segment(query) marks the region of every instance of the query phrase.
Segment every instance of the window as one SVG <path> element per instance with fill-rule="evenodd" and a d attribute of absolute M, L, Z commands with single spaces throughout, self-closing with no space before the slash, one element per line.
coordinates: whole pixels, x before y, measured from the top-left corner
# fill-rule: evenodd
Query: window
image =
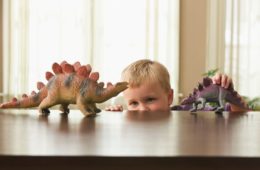
<path fill-rule="evenodd" d="M 100 71 L 100 81 L 116 83 L 115 82 L 119 81 L 121 72 L 128 64 L 138 59 L 144 58 L 148 58 L 160 61 L 168 68 L 172 78 L 172 85 L 177 96 L 178 88 L 178 44 L 179 40 L 178 36 L 179 32 L 178 28 L 179 6 L 178 0 L 111 0 L 14 0 L 4 0 L 5 44 L 4 50 L 5 76 L 4 93 L 13 96 L 36 89 L 36 81 L 42 81 L 46 83 L 45 76 L 45 71 L 51 71 L 51 66 L 53 62 L 62 62 L 64 59 L 71 63 L 78 61 L 85 64 L 91 64 L 93 71 Z"/>
<path fill-rule="evenodd" d="M 260 69 L 259 65 L 260 61 L 260 46 L 259 42 L 260 34 L 260 12 L 259 8 L 260 4 L 259 0 L 233 0 L 229 1 L 219 0 L 221 1 L 210 0 L 208 4 L 209 11 L 208 24 L 208 44 L 207 69 L 213 69 L 218 68 L 223 72 L 231 76 L 234 82 L 235 88 L 239 93 L 252 99 L 260 96 L 260 92 L 259 88 L 260 82 Z"/>
<path fill-rule="evenodd" d="M 229 74 L 233 75 L 235 83 L 238 86 L 240 93 L 250 97 L 255 97 L 260 96 L 260 92 L 259 88 L 260 82 L 260 69 L 259 65 L 260 61 L 260 45 L 259 41 L 260 37 L 260 1 L 256 0 L 235 0 L 231 1 L 227 1 L 226 12 L 226 42 L 226 60 L 227 62 L 225 66 L 226 69 Z"/>

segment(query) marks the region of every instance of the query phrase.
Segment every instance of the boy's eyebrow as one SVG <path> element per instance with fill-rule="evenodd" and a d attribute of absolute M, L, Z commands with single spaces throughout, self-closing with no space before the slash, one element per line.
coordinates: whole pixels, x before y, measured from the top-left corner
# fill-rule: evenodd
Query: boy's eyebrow
<path fill-rule="evenodd" d="M 154 96 L 148 96 L 146 97 L 142 100 L 154 99 L 158 98 Z"/>
<path fill-rule="evenodd" d="M 148 94 L 150 95 L 147 95 L 141 98 L 143 100 L 145 100 L 149 98 L 156 98 L 156 96 L 152 94 Z"/>

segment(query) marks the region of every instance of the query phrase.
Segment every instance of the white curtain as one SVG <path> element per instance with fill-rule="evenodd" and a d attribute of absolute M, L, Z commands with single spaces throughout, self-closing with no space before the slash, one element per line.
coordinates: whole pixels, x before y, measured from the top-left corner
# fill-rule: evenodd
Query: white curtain
<path fill-rule="evenodd" d="M 177 97 L 178 91 L 179 69 L 179 0 L 4 0 L 4 22 L 5 26 L 4 33 L 4 93 L 13 96 L 36 89 L 36 82 L 41 81 L 46 82 L 45 78 L 45 71 L 51 71 L 51 66 L 53 62 L 60 62 L 64 60 L 71 62 L 79 61 L 86 64 L 91 64 L 94 71 L 100 72 L 100 81 L 110 82 L 114 83 L 119 81 L 121 72 L 125 66 L 138 59 L 148 58 L 160 61 L 168 68 L 171 75 L 171 82 Z"/>
<path fill-rule="evenodd" d="M 259 97 L 260 93 L 259 87 L 260 83 L 260 69 L 259 65 L 260 61 L 260 45 L 259 41 L 260 37 L 260 0 L 227 0 L 229 1 L 221 0 L 216 1 L 214 0 L 210 0 L 208 4 L 209 13 L 208 28 L 208 54 L 207 58 L 208 60 L 206 68 L 208 69 L 219 68 L 223 72 L 231 76 L 234 82 L 235 86 L 239 93 L 250 98 Z"/>
<path fill-rule="evenodd" d="M 28 19 L 28 0 L 15 0 L 11 1 L 5 0 L 3 4 L 3 15 L 4 13 L 3 22 L 3 74 L 3 85 L 4 89 L 3 93 L 6 98 L 7 93 L 13 95 L 19 92 L 27 90 L 28 84 L 29 84 L 28 79 Z"/>
<path fill-rule="evenodd" d="M 255 97 L 260 96 L 260 92 L 259 88 L 260 84 L 260 69 L 259 65 L 260 61 L 260 45 L 259 41 L 260 37 L 260 0 L 233 0 L 231 1 L 227 1 L 226 30 L 226 60 L 228 61 L 226 64 L 226 71 L 233 77 L 234 81 L 237 85 L 238 89 L 244 94 L 249 97 Z"/>
<path fill-rule="evenodd" d="M 226 0 L 209 0 L 207 4 L 207 34 L 207 42 L 206 55 L 207 53 L 206 62 L 206 71 L 218 68 L 222 73 L 224 70 L 224 66 L 225 60 L 224 62 L 225 52 L 225 4 Z"/>

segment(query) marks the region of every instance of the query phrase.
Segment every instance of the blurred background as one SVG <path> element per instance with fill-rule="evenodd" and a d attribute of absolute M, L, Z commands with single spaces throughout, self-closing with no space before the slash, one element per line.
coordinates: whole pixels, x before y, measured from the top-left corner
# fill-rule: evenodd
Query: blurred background
<path fill-rule="evenodd" d="M 45 77 L 45 71 L 51 71 L 52 62 L 61 62 L 65 60 L 71 63 L 79 61 L 83 64 L 91 64 L 93 71 L 100 71 L 100 81 L 115 83 L 120 80 L 121 71 L 129 64 L 136 60 L 146 58 L 159 61 L 167 67 L 171 76 L 171 84 L 175 93 L 175 105 L 182 96 L 187 96 L 202 78 L 202 74 L 215 69 L 232 77 L 236 89 L 240 94 L 255 100 L 260 94 L 260 66 L 260 1 L 256 0 L 158 0 L 0 0 L 0 38 L 0 64 L 1 68 L 0 81 L 0 88 L 1 96 L 7 98 L 20 95 L 36 89 L 36 81 L 46 82 Z M 110 100 L 106 104 L 121 103 L 120 96 Z"/>

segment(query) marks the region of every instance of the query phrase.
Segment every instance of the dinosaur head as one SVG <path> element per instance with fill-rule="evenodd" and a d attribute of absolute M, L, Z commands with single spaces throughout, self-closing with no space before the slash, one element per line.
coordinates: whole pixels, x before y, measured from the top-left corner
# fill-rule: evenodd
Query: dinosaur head
<path fill-rule="evenodd" d="M 115 84 L 114 89 L 115 92 L 113 92 L 117 94 L 115 95 L 117 95 L 121 92 L 127 89 L 128 87 L 128 83 L 126 82 L 119 82 Z"/>
<path fill-rule="evenodd" d="M 126 82 L 120 82 L 116 83 L 115 85 L 113 85 L 110 83 L 107 84 L 107 88 L 104 89 L 103 94 L 104 95 L 108 95 L 112 97 L 116 96 L 121 92 L 128 88 L 128 83 Z"/>
<path fill-rule="evenodd" d="M 98 84 L 95 91 L 96 91 L 95 96 L 94 98 L 93 96 L 93 101 L 97 102 L 95 103 L 100 103 L 105 101 L 111 98 L 116 96 L 121 92 L 128 88 L 128 83 L 126 82 L 119 82 L 114 85 L 111 83 L 107 83 L 107 87 L 105 89 L 104 87 L 104 83 L 103 82 L 99 83 Z"/>

